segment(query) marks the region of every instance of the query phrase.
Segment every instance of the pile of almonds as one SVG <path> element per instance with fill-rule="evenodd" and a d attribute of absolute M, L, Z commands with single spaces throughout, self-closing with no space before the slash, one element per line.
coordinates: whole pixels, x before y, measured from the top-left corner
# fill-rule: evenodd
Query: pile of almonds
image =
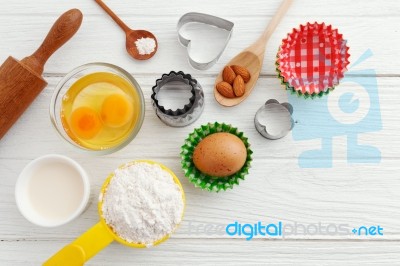
<path fill-rule="evenodd" d="M 222 75 L 223 81 L 219 82 L 216 86 L 217 91 L 223 96 L 228 98 L 232 98 L 239 97 L 243 96 L 245 92 L 245 84 L 249 81 L 251 77 L 249 71 L 245 68 L 241 66 L 235 65 L 230 66 L 225 66 Z"/>

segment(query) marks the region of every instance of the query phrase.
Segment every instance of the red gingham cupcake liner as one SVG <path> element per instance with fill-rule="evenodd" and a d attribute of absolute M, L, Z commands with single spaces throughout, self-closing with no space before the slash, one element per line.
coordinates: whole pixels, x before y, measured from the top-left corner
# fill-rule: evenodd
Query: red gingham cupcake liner
<path fill-rule="evenodd" d="M 321 75 L 329 76 L 339 70 L 341 66 L 341 61 L 339 60 L 342 47 L 338 45 L 343 40 L 342 35 L 338 34 L 337 30 L 332 30 L 330 26 L 316 24 L 308 24 L 305 26 L 301 25 L 300 30 L 294 29 L 294 31 L 288 38 L 283 40 L 283 44 L 281 50 L 281 55 L 289 55 L 289 61 L 283 61 L 282 70 L 284 69 L 288 74 L 297 65 L 303 68 L 302 71 L 307 73 L 311 70 L 306 68 L 309 61 L 310 62 L 317 67 L 320 65 L 321 60 L 326 61 L 325 73 L 318 73 Z M 295 62 L 297 55 L 301 62 Z M 301 61 L 307 61 L 300 66 L 299 64 L 304 63 Z M 296 55 L 296 49 L 299 54 Z M 321 52 L 320 48 L 324 48 Z M 313 62 L 317 60 L 319 62 Z"/>
<path fill-rule="evenodd" d="M 335 89 L 334 87 L 330 87 L 325 90 L 318 93 L 309 94 L 308 92 L 302 93 L 302 92 L 297 90 L 285 81 L 286 80 L 282 77 L 281 73 L 278 68 L 278 62 L 276 62 L 276 69 L 278 76 L 278 77 L 281 81 L 281 83 L 287 91 L 290 91 L 290 93 L 299 96 L 297 97 L 302 97 L 306 99 L 310 98 L 313 99 L 318 97 L 319 98 L 323 97 L 325 95 L 329 94 L 329 92 L 334 90 Z"/>
<path fill-rule="evenodd" d="M 346 42 L 336 29 L 332 29 L 332 25 L 319 24 L 316 22 L 313 24 L 308 23 L 305 25 L 300 25 L 300 29 L 293 29 L 293 32 L 288 34 L 287 38 L 283 40 L 277 56 L 277 69 L 284 81 L 299 94 L 316 95 L 322 95 L 321 92 L 327 92 L 336 86 L 343 77 L 349 63 L 349 59 L 348 48 Z"/>

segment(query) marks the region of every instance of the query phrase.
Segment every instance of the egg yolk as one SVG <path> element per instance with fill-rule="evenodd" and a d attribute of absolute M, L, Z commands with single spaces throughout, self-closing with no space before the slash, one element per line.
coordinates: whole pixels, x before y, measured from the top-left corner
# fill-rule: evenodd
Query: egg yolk
<path fill-rule="evenodd" d="M 119 127 L 123 126 L 128 123 L 132 119 L 133 115 L 133 108 L 129 101 L 123 96 L 118 94 L 114 94 L 107 97 L 104 101 L 102 105 L 101 112 L 101 118 L 104 123 L 105 124 L 110 127 Z"/>
<path fill-rule="evenodd" d="M 95 110 L 91 108 L 87 107 L 80 107 L 75 109 L 71 115 L 70 119 L 70 123 L 71 129 L 75 134 L 81 138 L 86 139 L 90 139 L 94 137 L 100 130 L 102 126 L 99 118 Z"/>

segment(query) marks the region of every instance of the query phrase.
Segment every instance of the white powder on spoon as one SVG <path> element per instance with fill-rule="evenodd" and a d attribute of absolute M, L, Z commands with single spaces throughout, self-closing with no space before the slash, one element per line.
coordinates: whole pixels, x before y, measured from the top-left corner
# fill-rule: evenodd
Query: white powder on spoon
<path fill-rule="evenodd" d="M 156 47 L 156 43 L 154 39 L 152 38 L 143 38 L 143 37 L 141 38 L 136 40 L 135 43 L 136 46 L 140 55 L 147 55 L 153 53 Z"/>
<path fill-rule="evenodd" d="M 139 162 L 122 169 L 117 169 L 114 174 L 104 194 L 103 199 L 102 210 L 105 221 L 113 230 L 120 237 L 131 243 L 141 243 L 150 246 L 156 241 L 171 233 L 181 221 L 184 205 L 181 190 L 175 182 L 171 174 L 164 170 L 160 166 L 143 162 Z"/>

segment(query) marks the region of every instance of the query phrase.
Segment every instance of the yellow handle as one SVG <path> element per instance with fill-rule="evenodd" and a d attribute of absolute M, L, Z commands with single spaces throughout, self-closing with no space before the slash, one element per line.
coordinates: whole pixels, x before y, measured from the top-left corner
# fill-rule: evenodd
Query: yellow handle
<path fill-rule="evenodd" d="M 69 244 L 59 251 L 43 264 L 43 266 L 81 266 L 92 257 L 104 248 L 110 244 L 114 240 L 113 235 L 109 232 L 104 223 L 99 222 L 83 234 L 73 242 Z"/>

